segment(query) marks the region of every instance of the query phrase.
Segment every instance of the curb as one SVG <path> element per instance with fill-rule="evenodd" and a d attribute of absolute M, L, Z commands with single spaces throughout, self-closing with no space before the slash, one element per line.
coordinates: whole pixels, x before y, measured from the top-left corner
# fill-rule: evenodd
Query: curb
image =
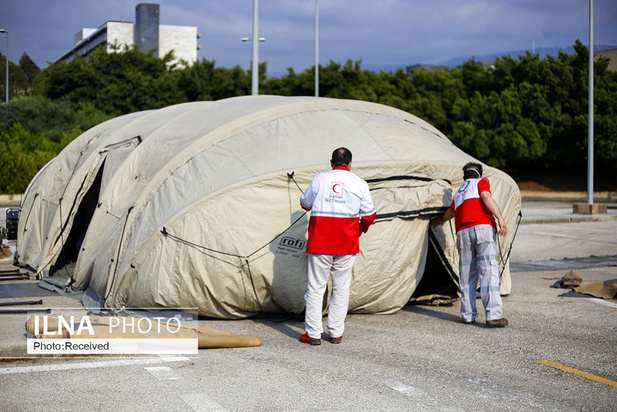
<path fill-rule="evenodd" d="M 523 218 L 521 221 L 521 224 L 531 224 L 554 223 L 575 223 L 590 222 L 609 221 L 613 221 L 617 220 L 617 215 L 589 215 L 587 216 L 574 216 L 566 217 L 544 218 L 531 218 L 527 219 Z"/>
<path fill-rule="evenodd" d="M 587 192 L 567 191 L 562 192 L 542 191 L 538 191 L 520 190 L 522 200 L 533 201 L 545 201 L 549 200 L 562 201 L 583 202 L 587 202 Z M 594 192 L 594 201 L 604 203 L 617 203 L 617 192 L 612 191 L 610 192 Z"/>
<path fill-rule="evenodd" d="M 22 199 L 23 199 L 23 194 L 0 194 L 0 207 L 20 207 Z"/>

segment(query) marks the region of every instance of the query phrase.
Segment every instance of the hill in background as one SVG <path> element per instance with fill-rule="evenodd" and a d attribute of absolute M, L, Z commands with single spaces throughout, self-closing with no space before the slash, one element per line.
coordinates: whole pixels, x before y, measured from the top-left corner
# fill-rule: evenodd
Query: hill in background
<path fill-rule="evenodd" d="M 513 58 L 517 58 L 522 55 L 524 55 L 528 52 L 534 52 L 531 50 L 515 50 L 517 51 L 512 51 L 497 53 L 491 53 L 482 55 L 470 56 L 461 56 L 439 63 L 446 66 L 459 66 L 473 57 L 475 57 L 476 62 L 494 62 L 499 57 L 509 56 Z M 563 46 L 561 47 L 552 47 L 536 48 L 535 53 L 540 55 L 541 58 L 545 58 L 549 56 L 557 58 L 559 53 L 560 52 L 572 55 L 576 53 L 573 46 Z M 594 45 L 594 52 L 617 48 L 617 46 L 605 45 Z"/>
<path fill-rule="evenodd" d="M 474 58 L 476 62 L 494 62 L 499 57 L 509 56 L 515 59 L 522 55 L 524 55 L 528 52 L 534 52 L 531 50 L 517 50 L 511 51 L 478 55 L 459 56 L 436 64 L 451 67 L 461 66 L 464 62 Z M 560 52 L 572 55 L 576 53 L 573 46 L 563 46 L 561 47 L 550 47 L 536 48 L 535 53 L 540 55 L 541 59 L 550 56 L 556 58 Z M 399 69 L 407 66 L 368 64 L 364 64 L 361 66 L 365 69 L 377 72 L 383 71 L 386 72 L 395 72 Z M 613 49 L 617 48 L 617 45 L 594 45 L 594 52 Z"/>

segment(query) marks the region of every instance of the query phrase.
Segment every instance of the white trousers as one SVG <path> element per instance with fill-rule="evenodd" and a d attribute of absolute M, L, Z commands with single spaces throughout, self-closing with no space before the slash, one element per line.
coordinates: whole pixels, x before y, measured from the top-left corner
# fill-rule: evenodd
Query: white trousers
<path fill-rule="evenodd" d="M 461 316 L 466 321 L 474 321 L 477 315 L 476 304 L 476 291 L 479 277 L 481 298 L 486 312 L 486 320 L 494 320 L 502 318 L 502 301 L 499 288 L 500 280 L 495 239 L 496 241 L 496 229 L 490 225 L 477 225 L 458 231 L 457 236 L 457 248 L 459 252 L 459 281 L 461 296 Z"/>
<path fill-rule="evenodd" d="M 332 276 L 332 292 L 327 321 L 327 326 L 330 336 L 335 337 L 342 336 L 344 331 L 344 323 L 348 309 L 351 274 L 356 254 L 348 255 L 338 255 L 308 254 L 308 286 L 305 295 L 305 329 L 309 337 L 320 339 L 323 331 L 322 318 L 322 307 L 324 295 L 330 275 Z"/>

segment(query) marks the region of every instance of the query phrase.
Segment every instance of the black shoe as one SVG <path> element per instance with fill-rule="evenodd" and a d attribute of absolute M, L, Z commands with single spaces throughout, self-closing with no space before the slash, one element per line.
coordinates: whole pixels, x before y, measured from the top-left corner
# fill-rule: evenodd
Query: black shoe
<path fill-rule="evenodd" d="M 465 324 L 474 324 L 477 322 L 474 320 L 468 321 L 464 319 L 461 321 Z"/>

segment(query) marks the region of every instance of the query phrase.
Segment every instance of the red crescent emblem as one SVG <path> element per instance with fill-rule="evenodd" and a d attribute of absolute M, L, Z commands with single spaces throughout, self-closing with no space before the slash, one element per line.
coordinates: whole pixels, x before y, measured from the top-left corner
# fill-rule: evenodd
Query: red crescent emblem
<path fill-rule="evenodd" d="M 341 192 L 341 188 L 340 190 L 341 184 L 339 183 L 335 183 L 332 187 L 332 191 L 337 194 L 340 194 Z"/>

